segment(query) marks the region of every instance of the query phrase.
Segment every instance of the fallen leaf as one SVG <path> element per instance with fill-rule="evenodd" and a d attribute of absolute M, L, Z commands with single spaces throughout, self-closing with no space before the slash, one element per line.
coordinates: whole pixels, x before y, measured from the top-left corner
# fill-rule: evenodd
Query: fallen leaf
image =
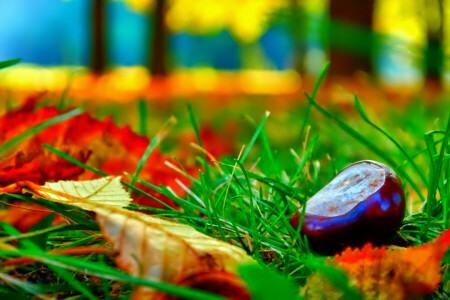
<path fill-rule="evenodd" d="M 177 283 L 179 285 L 210 292 L 228 299 L 239 300 L 251 300 L 252 298 L 249 293 L 248 288 L 242 279 L 231 273 L 220 271 L 210 271 L 193 274 L 189 276 Z M 152 296 L 154 300 L 179 300 L 180 298 L 160 292 Z"/>
<path fill-rule="evenodd" d="M 189 179 L 173 170 L 164 164 L 167 161 L 174 163 L 176 162 L 155 150 L 154 150 L 148 158 L 144 166 L 139 174 L 139 178 L 156 186 L 162 185 L 168 188 L 179 197 L 183 197 L 185 192 L 176 181 L 182 182 L 185 186 L 190 187 L 191 183 Z M 119 157 L 109 159 L 101 163 L 99 168 L 106 173 L 112 175 L 120 175 L 124 173 L 134 174 L 136 168 L 141 158 L 137 156 L 133 157 L 130 156 L 125 159 Z M 176 207 L 175 202 L 168 197 L 138 182 L 134 182 L 136 187 L 153 196 L 172 207 Z M 155 201 L 145 196 L 133 191 L 132 194 L 133 199 L 136 204 L 160 208 L 164 207 Z M 196 168 L 184 167 L 190 176 L 198 176 L 198 172 Z M 99 175 L 85 172 L 80 178 L 86 180 L 95 178 Z"/>
<path fill-rule="evenodd" d="M 135 133 L 128 127 L 119 127 L 109 118 L 98 120 L 85 113 L 54 125 L 41 131 L 20 143 L 13 152 L 6 155 L 0 156 L 0 186 L 5 186 L 22 181 L 31 181 L 38 184 L 43 184 L 50 181 L 83 179 L 96 179 L 99 175 L 76 165 L 42 147 L 42 144 L 47 144 L 67 154 L 77 160 L 111 175 L 121 175 L 125 172 L 133 174 L 149 144 L 148 138 Z M 39 97 L 31 98 L 18 110 L 9 112 L 0 118 L 0 144 L 6 142 L 36 125 L 62 113 L 53 107 L 45 107 L 33 112 L 34 108 Z M 163 164 L 171 158 L 162 154 L 157 149 L 153 149 L 152 153 L 144 165 L 139 175 L 142 180 L 147 181 L 156 186 L 163 185 L 170 187 L 178 196 L 182 196 L 186 193 L 175 181 L 179 180 L 186 186 L 190 186 L 189 180 Z M 136 186 L 169 205 L 176 206 L 172 200 L 137 182 Z M 140 194 L 133 195 L 137 204 L 162 208 L 161 204 Z"/>
<path fill-rule="evenodd" d="M 189 276 L 203 272 L 213 271 L 224 271 L 236 273 L 238 265 L 255 263 L 253 259 L 241 248 L 210 237 L 189 226 L 170 219 L 160 218 L 121 208 L 131 203 L 131 198 L 121 185 L 119 177 L 106 177 L 101 179 L 86 181 L 62 181 L 41 186 L 30 183 L 24 183 L 24 187 L 41 197 L 51 201 L 73 205 L 83 209 L 95 212 L 97 221 L 105 238 L 112 244 L 117 252 L 116 263 L 122 269 L 135 276 L 139 276 L 155 280 L 177 283 Z M 133 295 L 138 298 L 149 297 L 155 293 L 147 288 L 138 288 Z"/>
<path fill-rule="evenodd" d="M 28 142 L 23 143 L 12 156 L 6 157 L 0 161 L 0 184 L 5 186 L 20 181 L 30 181 L 41 184 L 49 180 L 70 179 L 74 179 L 86 171 L 82 168 L 53 153 L 44 149 L 41 145 L 46 142 L 37 137 Z M 75 145 L 70 147 L 66 145 L 55 146 L 75 159 L 84 163 L 86 163 L 91 153 L 90 151 L 82 147 Z"/>
<path fill-rule="evenodd" d="M 42 186 L 32 186 L 33 192 L 37 195 L 48 200 L 65 204 L 76 206 L 86 210 L 93 210 L 104 208 L 110 210 L 114 208 L 119 208 L 124 207 L 130 204 L 132 200 L 129 195 L 124 189 L 120 182 L 121 178 L 120 176 L 116 177 L 104 177 L 97 179 L 86 181 L 67 181 L 49 182 Z"/>
<path fill-rule="evenodd" d="M 47 209 L 35 204 L 23 203 L 19 203 L 19 204 L 7 207 L 9 209 L 0 210 L 0 220 L 9 224 L 21 232 L 27 232 L 31 226 L 43 219 L 51 211 Z M 62 224 L 64 220 L 60 215 L 56 215 L 52 225 Z"/>
<path fill-rule="evenodd" d="M 239 129 L 238 125 L 234 123 L 229 122 L 222 125 L 226 128 L 221 129 L 220 131 L 215 129 L 210 125 L 204 125 L 199 128 L 199 136 L 204 150 L 217 160 L 225 156 L 234 154 L 236 148 L 234 142 L 236 139 L 237 133 Z M 198 143 L 195 133 L 191 131 L 182 134 L 179 138 L 180 145 L 188 146 L 192 143 Z M 190 149 L 185 149 L 184 153 L 180 153 L 181 155 L 186 154 L 190 154 L 186 159 L 193 157 L 195 153 Z M 208 161 L 211 162 L 211 158 L 208 154 L 207 157 Z"/>
<path fill-rule="evenodd" d="M 53 107 L 45 107 L 33 113 L 33 110 L 41 96 L 40 94 L 26 99 L 24 103 L 20 109 L 8 112 L 0 118 L 0 144 L 24 132 L 28 129 L 34 126 L 59 114 L 58 110 Z"/>
<path fill-rule="evenodd" d="M 378 248 L 374 247 L 369 243 L 360 249 L 352 249 L 348 248 L 332 259 L 328 259 L 327 263 L 337 267 L 344 271 L 350 278 L 350 284 L 361 292 L 366 299 L 387 299 L 394 300 L 419 298 L 427 295 L 434 291 L 441 281 L 441 262 L 450 244 L 450 230 L 447 230 L 435 240 L 421 246 L 411 247 L 404 249 L 389 249 L 385 247 Z M 305 299 L 342 299 L 343 294 L 332 287 L 322 275 L 315 272 L 307 281 L 302 293 Z"/>

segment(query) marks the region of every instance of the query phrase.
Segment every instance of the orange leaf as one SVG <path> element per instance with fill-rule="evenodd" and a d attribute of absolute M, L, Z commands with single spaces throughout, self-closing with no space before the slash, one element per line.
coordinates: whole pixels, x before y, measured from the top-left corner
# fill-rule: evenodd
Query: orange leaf
<path fill-rule="evenodd" d="M 450 230 L 448 230 L 435 240 L 421 246 L 411 247 L 404 249 L 389 249 L 385 247 L 377 248 L 368 243 L 360 249 L 352 249 L 348 248 L 327 262 L 338 267 L 347 273 L 350 279 L 350 284 L 359 289 L 367 299 L 404 299 L 419 298 L 429 294 L 435 290 L 441 281 L 440 269 L 442 260 L 450 244 Z M 308 280 L 303 292 L 306 299 L 315 299 L 320 295 L 333 299 L 338 299 L 338 292 L 333 290 L 321 275 L 313 274 Z"/>
<path fill-rule="evenodd" d="M 27 232 L 31 226 L 38 222 L 47 215 L 50 211 L 47 209 L 42 207 L 35 204 L 21 203 L 11 206 L 6 210 L 0 210 L 0 219 L 4 222 L 9 223 L 21 232 Z M 53 225 L 59 224 L 63 222 L 63 218 L 57 214 L 53 222 Z"/>

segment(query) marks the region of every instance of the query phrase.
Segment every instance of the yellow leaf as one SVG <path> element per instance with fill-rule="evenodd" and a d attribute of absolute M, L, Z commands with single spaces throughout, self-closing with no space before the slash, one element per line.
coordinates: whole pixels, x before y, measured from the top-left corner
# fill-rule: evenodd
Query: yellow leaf
<path fill-rule="evenodd" d="M 189 275 L 200 271 L 219 270 L 235 271 L 238 264 L 254 262 L 243 249 L 210 237 L 201 233 L 189 226 L 172 220 L 164 219 L 130 211 L 122 210 L 109 214 L 98 214 L 97 219 L 104 234 L 120 253 L 117 259 L 119 266 L 132 274 L 172 282 L 176 282 Z"/>
<path fill-rule="evenodd" d="M 32 189 L 36 194 L 48 200 L 52 201 L 76 206 L 86 210 L 94 210 L 102 208 L 107 209 L 124 207 L 128 205 L 132 200 L 127 192 L 123 188 L 120 182 L 121 176 L 115 177 L 105 177 L 98 179 L 86 181 L 60 181 L 52 183 L 48 182 L 43 186 L 37 186 Z"/>
<path fill-rule="evenodd" d="M 128 193 L 120 186 L 120 177 L 106 177 L 101 179 L 86 181 L 62 181 L 55 183 L 48 183 L 43 186 L 35 186 L 31 189 L 40 196 L 52 201 L 73 205 L 96 213 L 96 218 L 106 239 L 112 244 L 117 252 L 116 262 L 120 268 L 133 275 L 161 281 L 176 283 L 185 278 L 196 273 L 214 270 L 223 270 L 235 273 L 238 265 L 256 263 L 243 249 L 208 236 L 187 225 L 178 222 L 174 220 L 147 215 L 142 213 L 121 208 L 129 204 L 131 200 Z M 151 291 L 142 288 L 139 295 L 151 295 Z"/>

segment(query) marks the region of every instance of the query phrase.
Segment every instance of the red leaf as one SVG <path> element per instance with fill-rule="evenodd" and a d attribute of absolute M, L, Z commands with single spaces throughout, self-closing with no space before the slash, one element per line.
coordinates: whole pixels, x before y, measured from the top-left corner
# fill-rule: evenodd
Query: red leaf
<path fill-rule="evenodd" d="M 202 142 L 203 149 L 205 150 L 216 159 L 219 159 L 226 155 L 235 154 L 235 146 L 232 141 L 236 141 L 236 134 L 238 129 L 236 124 L 230 122 L 226 124 L 223 129 L 219 131 L 214 129 L 211 125 L 205 125 L 199 128 L 199 135 Z M 181 136 L 179 141 L 181 145 L 186 145 L 186 148 L 191 143 L 198 143 L 197 139 L 194 132 L 190 131 Z M 187 154 L 193 156 L 194 153 L 189 153 L 190 151 L 185 150 L 183 154 Z M 207 157 L 208 161 L 211 161 L 211 157 L 208 155 Z"/>
<path fill-rule="evenodd" d="M 128 127 L 119 128 L 110 118 L 98 120 L 85 113 L 56 124 L 39 132 L 30 138 L 26 139 L 8 156 L 0 157 L 0 187 L 5 186 L 21 181 L 29 181 L 40 184 L 50 181 L 85 179 L 93 179 L 101 176 L 84 169 L 42 147 L 42 144 L 47 144 L 65 153 L 81 162 L 112 175 L 121 175 L 125 172 L 134 174 L 138 164 L 149 144 L 148 138 L 136 134 Z M 9 112 L 0 118 L 0 143 L 4 143 L 32 127 L 61 113 L 54 107 L 45 107 L 33 112 L 34 105 L 37 100 L 33 97 L 21 109 Z M 185 193 L 174 180 L 178 179 L 189 187 L 191 182 L 182 175 L 171 169 L 163 163 L 171 158 L 162 154 L 155 148 L 138 176 L 142 179 L 149 182 L 156 186 L 163 185 L 170 187 L 179 197 Z M 170 199 L 140 184 L 135 185 L 169 205 L 176 206 Z M 135 194 L 137 203 L 148 206 L 161 207 L 157 202 L 147 197 Z"/>
<path fill-rule="evenodd" d="M 121 175 L 125 172 L 134 173 L 141 158 L 150 143 L 146 137 L 137 135 L 128 127 L 121 128 L 115 125 L 111 119 L 97 120 L 86 113 L 57 124 L 41 131 L 21 144 L 12 156 L 0 158 L 0 185 L 9 185 L 16 182 L 28 180 L 40 184 L 50 181 L 73 179 L 79 179 L 79 175 L 83 174 L 82 179 L 91 179 L 99 176 L 81 168 L 45 149 L 40 145 L 47 144 L 58 149 L 80 161 L 105 172 L 111 175 Z M 0 142 L 4 142 L 40 123 L 61 113 L 53 107 L 46 107 L 34 112 L 32 108 L 37 99 L 32 98 L 21 109 L 7 113 L 0 120 Z M 162 184 L 169 187 L 181 197 L 185 192 L 175 183 L 175 179 L 182 181 L 185 185 L 190 186 L 189 180 L 168 167 L 164 163 L 169 157 L 162 154 L 155 148 L 140 173 L 140 178 L 158 186 Z M 150 204 L 142 200 L 140 204 Z"/>
<path fill-rule="evenodd" d="M 211 271 L 198 273 L 189 276 L 177 283 L 177 285 L 184 286 L 209 292 L 219 295 L 227 299 L 242 300 L 250 300 L 251 297 L 243 281 L 234 274 L 223 271 L 218 271 L 215 270 Z M 156 300 L 175 300 L 180 298 L 162 293 L 158 293 L 155 297 Z"/>

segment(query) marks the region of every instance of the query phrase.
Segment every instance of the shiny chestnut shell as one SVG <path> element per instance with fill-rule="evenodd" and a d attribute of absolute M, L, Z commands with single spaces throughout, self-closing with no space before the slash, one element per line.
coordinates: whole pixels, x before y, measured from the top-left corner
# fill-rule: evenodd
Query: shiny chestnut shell
<path fill-rule="evenodd" d="M 373 161 L 361 161 L 345 167 L 334 179 L 307 202 L 301 233 L 307 236 L 310 248 L 314 251 L 324 254 L 334 254 L 349 246 L 360 246 L 366 242 L 371 242 L 376 245 L 387 241 L 398 229 L 404 216 L 405 206 L 405 199 L 403 189 L 400 180 L 393 170 L 384 164 Z M 292 215 L 290 222 L 294 228 L 298 228 L 302 207 Z"/>

